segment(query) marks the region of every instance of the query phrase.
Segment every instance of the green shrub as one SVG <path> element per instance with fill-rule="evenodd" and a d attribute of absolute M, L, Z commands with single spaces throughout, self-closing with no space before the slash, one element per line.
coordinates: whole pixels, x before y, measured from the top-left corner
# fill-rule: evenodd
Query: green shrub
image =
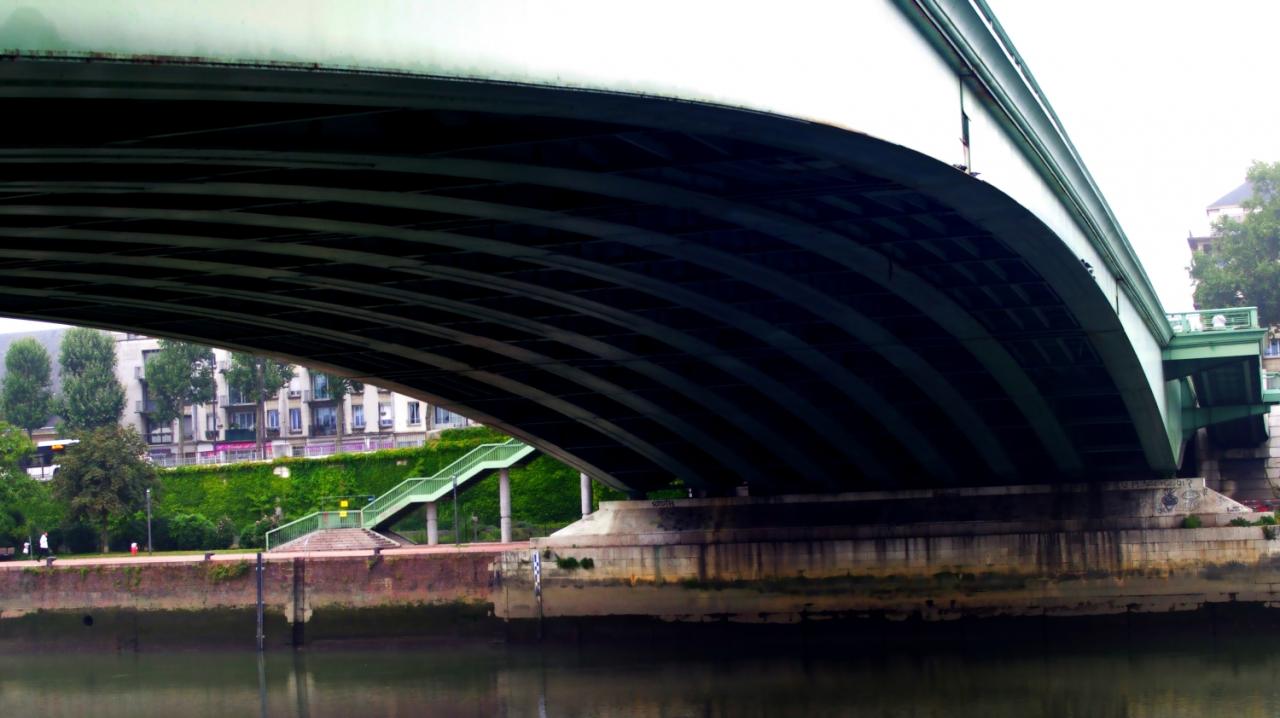
<path fill-rule="evenodd" d="M 1264 525 L 1262 528 L 1264 539 L 1269 540 L 1275 540 L 1277 535 L 1277 530 L 1275 526 L 1271 525 Z"/>
<path fill-rule="evenodd" d="M 1189 515 L 1184 517 L 1181 524 L 1182 528 L 1189 529 L 1202 528 L 1202 521 L 1199 516 L 1193 515 Z"/>
<path fill-rule="evenodd" d="M 588 557 L 581 560 L 580 565 L 582 569 L 590 570 L 594 568 L 594 562 L 592 558 Z"/>
<path fill-rule="evenodd" d="M 215 525 L 203 515 L 197 514 L 178 514 L 169 518 L 169 531 L 172 549 L 181 550 L 194 550 L 214 548 L 217 538 L 217 531 Z"/>
<path fill-rule="evenodd" d="M 577 570 L 580 566 L 579 562 L 575 557 L 559 558 L 559 556 L 556 560 L 557 567 L 564 570 Z"/>
<path fill-rule="evenodd" d="M 223 549 L 227 549 L 234 546 L 238 537 L 238 533 L 232 520 L 226 516 L 222 516 L 215 525 L 215 539 L 211 548 Z"/>
<path fill-rule="evenodd" d="M 1257 525 L 1268 526 L 1274 526 L 1278 524 L 1277 520 L 1274 515 L 1264 515 L 1257 520 Z"/>
<path fill-rule="evenodd" d="M 75 524 L 62 529 L 60 537 L 55 537 L 51 531 L 50 546 L 60 546 L 62 550 L 74 553 L 93 553 L 101 550 L 99 532 L 95 529 L 84 524 Z"/>
<path fill-rule="evenodd" d="M 245 526 L 242 530 L 239 537 L 239 544 L 241 548 L 263 548 L 265 544 L 265 534 L 272 529 L 277 528 L 278 522 L 272 517 L 266 517 Z"/>
<path fill-rule="evenodd" d="M 1252 526 L 1254 524 L 1247 519 L 1241 518 L 1235 518 L 1230 521 L 1228 525 L 1238 527 Z"/>

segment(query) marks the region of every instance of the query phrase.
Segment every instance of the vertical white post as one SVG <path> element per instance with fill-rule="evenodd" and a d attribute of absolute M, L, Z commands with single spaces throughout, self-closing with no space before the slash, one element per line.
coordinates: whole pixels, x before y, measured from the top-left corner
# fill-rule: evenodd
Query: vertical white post
<path fill-rule="evenodd" d="M 511 542 L 512 538 L 511 503 L 509 469 L 501 468 L 499 474 L 500 529 L 501 533 L 501 542 L 506 543 Z"/>
<path fill-rule="evenodd" d="M 437 507 L 436 502 L 426 503 L 426 516 L 427 544 L 433 546 L 438 544 L 438 530 Z"/>
<path fill-rule="evenodd" d="M 581 514 L 584 519 L 592 513 L 592 507 L 593 503 L 591 478 L 585 473 L 580 473 Z"/>

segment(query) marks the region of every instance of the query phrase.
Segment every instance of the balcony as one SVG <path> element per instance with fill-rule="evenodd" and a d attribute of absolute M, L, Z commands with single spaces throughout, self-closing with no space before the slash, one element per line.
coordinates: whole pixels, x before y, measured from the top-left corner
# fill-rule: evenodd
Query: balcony
<path fill-rule="evenodd" d="M 265 435 L 266 439 L 272 439 L 279 438 L 281 431 L 280 427 L 270 427 L 270 426 L 266 428 Z"/>
<path fill-rule="evenodd" d="M 210 441 L 217 441 L 219 434 L 218 430 L 214 429 L 212 430 L 206 430 L 204 433 L 205 440 Z"/>
<path fill-rule="evenodd" d="M 230 442 L 235 441 L 256 441 L 256 431 L 252 428 L 230 428 L 225 431 L 225 440 Z"/>
<path fill-rule="evenodd" d="M 381 429 L 385 429 L 394 427 L 394 417 L 385 417 L 379 419 L 379 426 Z"/>
<path fill-rule="evenodd" d="M 248 406 L 257 404 L 240 393 L 233 393 L 229 394 L 219 395 L 218 399 L 218 403 L 223 406 Z"/>
<path fill-rule="evenodd" d="M 366 426 L 362 421 L 361 423 L 352 425 L 349 430 L 353 433 L 364 433 Z"/>
<path fill-rule="evenodd" d="M 322 391 L 305 390 L 303 393 L 303 401 L 308 403 L 313 402 L 325 402 L 334 401 L 335 397 L 328 390 Z"/>
<path fill-rule="evenodd" d="M 292 399 L 297 399 L 301 398 L 302 394 L 302 390 L 296 389 L 289 389 L 287 393 L 287 398 Z"/>
<path fill-rule="evenodd" d="M 324 424 L 322 425 L 311 425 L 309 428 L 309 436 L 331 436 L 337 434 L 337 428 L 336 424 Z"/>

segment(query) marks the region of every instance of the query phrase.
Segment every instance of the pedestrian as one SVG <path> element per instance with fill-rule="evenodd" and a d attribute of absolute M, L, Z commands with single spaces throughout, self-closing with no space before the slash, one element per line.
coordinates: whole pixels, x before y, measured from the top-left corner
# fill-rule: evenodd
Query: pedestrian
<path fill-rule="evenodd" d="M 48 557 L 50 555 L 48 534 L 47 531 L 42 533 L 39 539 L 39 548 L 41 555 Z"/>
<path fill-rule="evenodd" d="M 139 549 L 137 542 L 131 542 L 130 547 L 130 553 L 134 556 L 138 555 Z"/>
<path fill-rule="evenodd" d="M 29 558 L 30 556 L 30 540 L 23 542 L 22 552 L 24 559 Z"/>

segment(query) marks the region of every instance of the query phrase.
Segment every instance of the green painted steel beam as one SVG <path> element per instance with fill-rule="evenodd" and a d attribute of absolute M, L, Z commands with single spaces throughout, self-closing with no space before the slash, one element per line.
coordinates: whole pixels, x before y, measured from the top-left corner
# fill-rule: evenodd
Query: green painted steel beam
<path fill-rule="evenodd" d="M 1267 403 L 1207 407 L 1184 407 L 1181 411 L 1181 426 L 1184 439 L 1189 437 L 1197 430 L 1204 427 L 1245 418 L 1264 415 L 1270 412 L 1271 404 Z"/>

